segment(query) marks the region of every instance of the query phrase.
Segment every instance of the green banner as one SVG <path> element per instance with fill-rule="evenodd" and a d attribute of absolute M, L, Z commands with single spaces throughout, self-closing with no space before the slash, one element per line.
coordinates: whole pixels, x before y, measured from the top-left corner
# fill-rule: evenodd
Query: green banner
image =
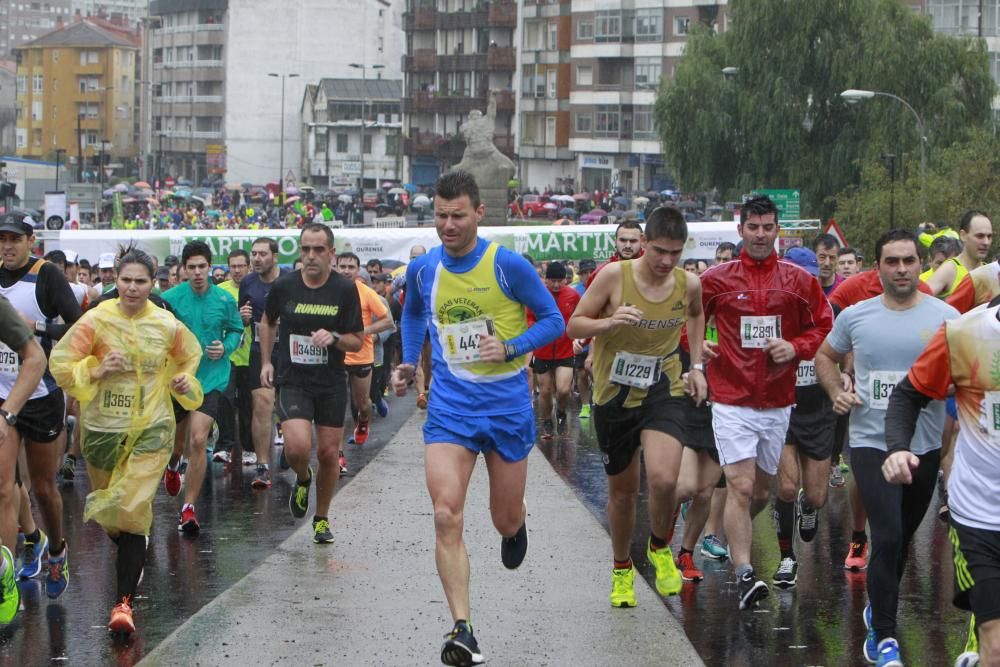
<path fill-rule="evenodd" d="M 780 221 L 801 219 L 801 194 L 799 190 L 787 189 L 761 189 L 753 191 L 752 195 L 766 195 L 774 202 L 778 209 Z"/>
<path fill-rule="evenodd" d="M 112 229 L 124 229 L 124 218 L 122 193 L 116 191 L 113 196 L 112 201 L 113 207 L 113 211 L 111 223 Z"/>

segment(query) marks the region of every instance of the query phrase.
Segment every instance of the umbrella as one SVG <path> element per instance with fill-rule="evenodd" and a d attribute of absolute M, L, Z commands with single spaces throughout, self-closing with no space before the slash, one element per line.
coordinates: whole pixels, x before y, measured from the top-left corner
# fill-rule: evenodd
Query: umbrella
<path fill-rule="evenodd" d="M 178 178 L 175 183 L 176 185 L 185 186 L 191 186 L 193 182 L 186 178 Z"/>
<path fill-rule="evenodd" d="M 203 205 L 206 203 L 204 198 L 197 196 L 192 196 L 189 198 L 193 201 L 199 202 Z"/>
<path fill-rule="evenodd" d="M 219 210 L 213 210 L 215 209 L 206 211 L 206 214 L 212 217 L 218 217 L 222 214 Z"/>
<path fill-rule="evenodd" d="M 161 191 L 160 196 L 161 199 L 173 197 L 175 196 L 175 193 L 169 190 L 163 190 L 165 191 Z"/>
<path fill-rule="evenodd" d="M 591 198 L 588 193 L 578 193 L 572 196 L 574 201 L 585 201 Z"/>
<path fill-rule="evenodd" d="M 113 187 L 103 191 L 103 196 L 108 197 L 109 197 L 113 196 L 116 191 Z"/>
<path fill-rule="evenodd" d="M 386 181 L 382 183 L 381 187 L 384 189 L 393 188 L 394 184 L 391 182 Z"/>
<path fill-rule="evenodd" d="M 637 205 L 644 205 L 649 203 L 649 199 L 648 198 L 643 196 L 639 196 L 634 199 L 634 203 Z"/>
<path fill-rule="evenodd" d="M 404 188 L 400 188 L 396 187 L 398 188 L 393 188 L 388 191 L 388 194 L 393 195 L 399 195 L 406 194 L 407 192 Z"/>
<path fill-rule="evenodd" d="M 243 182 L 239 187 L 240 189 L 244 189 L 249 190 L 249 189 L 254 187 L 253 183 L 247 182 Z M 236 189 L 238 188 L 234 188 L 232 189 Z"/>
<path fill-rule="evenodd" d="M 300 200 L 300 196 L 291 196 L 286 199 L 284 203 L 289 204 L 294 203 Z"/>
<path fill-rule="evenodd" d="M 117 191 L 118 192 L 127 192 L 129 186 L 125 183 L 119 183 L 113 186 L 113 190 Z"/>
<path fill-rule="evenodd" d="M 312 186 L 308 185 L 304 185 L 299 187 L 299 190 L 303 192 L 311 192 L 315 190 L 316 189 Z"/>
<path fill-rule="evenodd" d="M 299 188 L 298 188 L 294 186 L 288 186 L 290 187 L 285 188 L 285 193 L 291 195 L 298 195 L 300 192 Z"/>
<path fill-rule="evenodd" d="M 338 200 L 345 203 L 349 203 L 353 200 L 351 196 L 346 194 L 342 194 L 338 196 Z"/>
<path fill-rule="evenodd" d="M 572 195 L 558 195 L 558 200 L 567 203 L 571 204 L 575 201 Z"/>
<path fill-rule="evenodd" d="M 151 185 L 144 181 L 136 181 L 132 186 L 138 189 L 147 189 L 147 190 L 151 189 Z"/>
<path fill-rule="evenodd" d="M 423 207 L 430 206 L 431 200 L 425 195 L 417 195 L 413 201 L 413 205 L 419 207 Z"/>
<path fill-rule="evenodd" d="M 543 205 L 543 208 L 547 210 L 554 210 L 558 209 L 558 208 L 557 204 L 550 202 Z"/>
<path fill-rule="evenodd" d="M 625 196 L 614 197 L 613 202 L 623 207 L 628 205 L 629 201 Z"/>
<path fill-rule="evenodd" d="M 665 197 L 671 197 L 675 195 L 675 191 L 668 189 L 666 189 L 662 191 L 661 190 L 660 194 Z"/>
<path fill-rule="evenodd" d="M 575 209 L 568 207 L 559 210 L 559 215 L 571 217 L 575 215 L 576 213 Z"/>
<path fill-rule="evenodd" d="M 417 186 L 411 183 L 407 183 L 402 186 L 402 187 L 408 191 L 413 193 L 417 192 Z"/>
<path fill-rule="evenodd" d="M 563 217 L 553 222 L 554 225 L 573 225 L 575 224 L 574 220 L 570 217 Z"/>
<path fill-rule="evenodd" d="M 691 201 L 683 201 L 676 204 L 675 207 L 681 209 L 698 209 L 699 205 L 695 202 Z"/>

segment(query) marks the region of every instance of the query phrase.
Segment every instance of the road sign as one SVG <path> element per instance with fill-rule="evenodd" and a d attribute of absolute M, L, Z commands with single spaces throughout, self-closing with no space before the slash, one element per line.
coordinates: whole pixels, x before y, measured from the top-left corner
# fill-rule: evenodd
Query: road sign
<path fill-rule="evenodd" d="M 761 189 L 753 191 L 752 195 L 766 195 L 774 202 L 778 209 L 779 213 L 779 220 L 792 220 L 801 218 L 801 194 L 799 190 L 783 189 Z"/>
<path fill-rule="evenodd" d="M 825 227 L 823 231 L 834 236 L 840 243 L 842 247 L 849 247 L 846 237 L 842 232 L 833 218 L 831 218 Z"/>

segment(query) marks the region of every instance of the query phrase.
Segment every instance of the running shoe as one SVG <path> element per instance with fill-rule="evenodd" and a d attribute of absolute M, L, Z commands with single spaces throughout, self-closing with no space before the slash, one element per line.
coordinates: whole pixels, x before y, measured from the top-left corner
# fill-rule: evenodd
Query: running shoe
<path fill-rule="evenodd" d="M 523 561 L 526 555 L 528 547 L 528 534 L 525 521 L 515 535 L 509 538 L 503 537 L 501 543 L 501 557 L 503 565 L 510 570 L 517 569 Z"/>
<path fill-rule="evenodd" d="M 858 572 L 867 569 L 867 558 L 869 550 L 868 541 L 863 543 L 852 542 L 847 556 L 844 563 L 844 568 L 854 572 Z"/>
<path fill-rule="evenodd" d="M 647 558 L 654 567 L 656 574 L 656 590 L 665 597 L 679 593 L 682 587 L 681 575 L 676 566 L 669 545 L 653 552 L 650 541 L 647 545 Z"/>
<path fill-rule="evenodd" d="M 231 453 L 226 450 L 216 450 L 213 454 L 212 461 L 227 464 L 231 462 Z"/>
<path fill-rule="evenodd" d="M 839 460 L 839 466 L 842 473 L 847 473 L 850 469 L 848 464 L 843 457 L 843 455 L 840 455 Z"/>
<path fill-rule="evenodd" d="M 354 430 L 354 443 L 359 446 L 362 446 L 366 443 L 369 436 L 369 423 L 365 421 L 359 421 Z"/>
<path fill-rule="evenodd" d="M 197 535 L 200 531 L 200 525 L 195 512 L 193 505 L 183 509 L 180 515 L 178 530 L 189 535 Z"/>
<path fill-rule="evenodd" d="M 901 659 L 899 646 L 897 640 L 891 637 L 882 640 L 878 645 L 876 667 L 903 667 L 903 663 Z"/>
<path fill-rule="evenodd" d="M 972 652 L 966 651 L 959 655 L 954 663 L 954 667 L 979 667 L 980 663 L 980 656 L 978 652 Z"/>
<path fill-rule="evenodd" d="M 582 419 L 589 419 L 591 416 L 591 406 L 589 403 L 584 405 L 580 407 L 579 417 Z"/>
<path fill-rule="evenodd" d="M 441 658 L 443 664 L 455 667 L 467 667 L 485 663 L 485 657 L 481 654 L 470 623 L 463 621 L 457 621 L 450 632 L 445 635 L 445 641 L 442 647 Z"/>
<path fill-rule="evenodd" d="M 796 503 L 796 513 L 798 516 L 798 522 L 799 536 L 802 541 L 807 543 L 812 541 L 815 537 L 818 529 L 818 509 L 812 508 L 807 512 L 802 508 L 806 505 L 804 489 L 800 489 Z"/>
<path fill-rule="evenodd" d="M 179 494 L 182 482 L 179 471 L 168 467 L 165 472 L 164 477 L 164 487 L 169 496 L 175 497 Z"/>
<path fill-rule="evenodd" d="M 725 545 L 713 534 L 709 534 L 704 537 L 702 544 L 701 554 L 706 557 L 713 560 L 726 560 L 729 556 L 729 552 Z"/>
<path fill-rule="evenodd" d="M 610 602 L 613 607 L 634 607 L 637 605 L 634 587 L 634 583 L 636 572 L 634 566 L 626 569 L 612 569 L 612 590 L 610 596 Z"/>
<path fill-rule="evenodd" d="M 283 446 L 279 455 L 279 467 L 281 471 L 286 471 L 291 467 L 287 460 Z"/>
<path fill-rule="evenodd" d="M 0 546 L 0 554 L 6 567 L 0 580 L 0 625 L 10 624 L 19 609 L 20 601 L 20 595 L 16 580 L 15 568 L 13 555 L 7 546 Z"/>
<path fill-rule="evenodd" d="M 424 393 L 419 393 L 417 397 L 417 407 L 422 410 L 426 410 L 428 403 L 428 399 Z"/>
<path fill-rule="evenodd" d="M 22 557 L 22 565 L 17 574 L 18 578 L 23 579 L 29 579 L 39 575 L 41 573 L 43 565 L 43 556 L 46 552 L 48 547 L 48 539 L 44 532 L 39 529 L 39 539 L 38 543 L 32 541 L 25 538 L 23 546 Z"/>
<path fill-rule="evenodd" d="M 839 465 L 832 466 L 829 481 L 829 486 L 832 488 L 841 488 L 846 485 L 846 481 L 840 468 Z"/>
<path fill-rule="evenodd" d="M 863 611 L 863 620 L 866 630 L 866 638 L 863 647 L 863 656 L 868 663 L 872 664 L 876 664 L 878 657 L 878 643 L 872 623 L 871 618 L 871 606 L 869 601 L 866 605 Z"/>
<path fill-rule="evenodd" d="M 681 578 L 685 581 L 699 582 L 703 580 L 704 576 L 701 570 L 695 565 L 692 552 L 682 551 L 679 555 L 677 559 L 676 565 L 681 574 Z"/>
<path fill-rule="evenodd" d="M 347 461 L 345 455 L 341 452 L 338 458 L 338 463 L 341 475 L 348 473 Z"/>
<path fill-rule="evenodd" d="M 744 610 L 749 608 L 756 607 L 759 601 L 766 598 L 769 594 L 769 590 L 766 584 L 762 580 L 757 579 L 752 569 L 744 573 L 743 576 L 737 579 L 737 587 L 739 598 L 739 609 Z"/>
<path fill-rule="evenodd" d="M 57 599 L 65 591 L 68 586 L 69 577 L 68 554 L 68 546 L 64 540 L 63 544 L 62 553 L 58 556 L 53 556 L 50 549 L 48 553 L 48 560 L 47 565 L 48 573 L 45 580 L 46 595 L 51 599 Z"/>
<path fill-rule="evenodd" d="M 314 520 L 312 525 L 313 529 L 313 542 L 317 544 L 326 544 L 333 543 L 334 537 L 331 531 L 329 521 L 326 519 L 322 519 L 318 520 Z"/>
<path fill-rule="evenodd" d="M 545 419 L 543 422 L 542 435 L 542 439 L 548 440 L 552 439 L 553 435 L 554 424 L 552 419 Z"/>
<path fill-rule="evenodd" d="M 76 463 L 76 458 L 70 454 L 66 454 L 59 471 L 61 476 L 64 481 L 73 481 L 75 477 Z"/>
<path fill-rule="evenodd" d="M 257 464 L 256 477 L 251 484 L 252 488 L 259 489 L 267 489 L 271 487 L 271 477 L 269 467 L 263 464 Z"/>
<path fill-rule="evenodd" d="M 375 406 L 378 415 L 382 418 L 388 417 L 387 416 L 389 409 L 388 403 L 385 399 L 380 397 L 376 403 Z"/>
<path fill-rule="evenodd" d="M 773 585 L 783 589 L 790 589 L 796 585 L 798 564 L 794 558 L 787 557 L 781 559 L 780 563 L 772 578 Z"/>
<path fill-rule="evenodd" d="M 296 480 L 295 486 L 289 498 L 289 508 L 293 517 L 298 518 L 304 517 L 308 508 L 308 504 L 309 490 L 313 480 L 313 469 L 308 467 L 309 477 L 307 481 L 303 482 Z"/>
<path fill-rule="evenodd" d="M 123 635 L 132 635 L 135 631 L 132 609 L 130 602 L 130 596 L 125 596 L 122 600 L 113 607 L 108 625 L 108 631 L 114 634 Z"/>
<path fill-rule="evenodd" d="M 252 451 L 244 451 L 242 454 L 242 464 L 245 466 L 252 466 L 257 464 L 257 460 L 256 453 Z"/>
<path fill-rule="evenodd" d="M 557 433 L 560 435 L 564 435 L 568 432 L 567 413 L 563 411 L 557 411 L 557 418 L 556 422 L 557 428 Z"/>

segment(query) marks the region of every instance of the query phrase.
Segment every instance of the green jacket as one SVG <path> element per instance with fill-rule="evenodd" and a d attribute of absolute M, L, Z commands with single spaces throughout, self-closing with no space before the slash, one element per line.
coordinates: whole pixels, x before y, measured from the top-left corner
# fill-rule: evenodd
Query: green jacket
<path fill-rule="evenodd" d="M 230 356 L 230 360 L 232 364 L 238 367 L 245 367 L 249 365 L 251 346 L 253 338 L 251 327 L 244 327 L 241 342 L 239 346 Z M 223 282 L 217 286 L 229 293 L 237 303 L 237 307 L 239 307 L 238 299 L 239 291 L 239 286 L 230 279 Z"/>
<path fill-rule="evenodd" d="M 205 394 L 215 390 L 225 390 L 230 378 L 230 355 L 239 347 L 244 329 L 234 298 L 224 290 L 210 284 L 207 291 L 201 295 L 196 294 L 188 282 L 181 284 L 162 293 L 162 297 L 173 309 L 176 317 L 184 323 L 199 340 L 203 353 L 196 375 L 203 388 Z M 215 340 L 223 341 L 224 355 L 216 360 L 211 360 L 203 351 Z"/>

